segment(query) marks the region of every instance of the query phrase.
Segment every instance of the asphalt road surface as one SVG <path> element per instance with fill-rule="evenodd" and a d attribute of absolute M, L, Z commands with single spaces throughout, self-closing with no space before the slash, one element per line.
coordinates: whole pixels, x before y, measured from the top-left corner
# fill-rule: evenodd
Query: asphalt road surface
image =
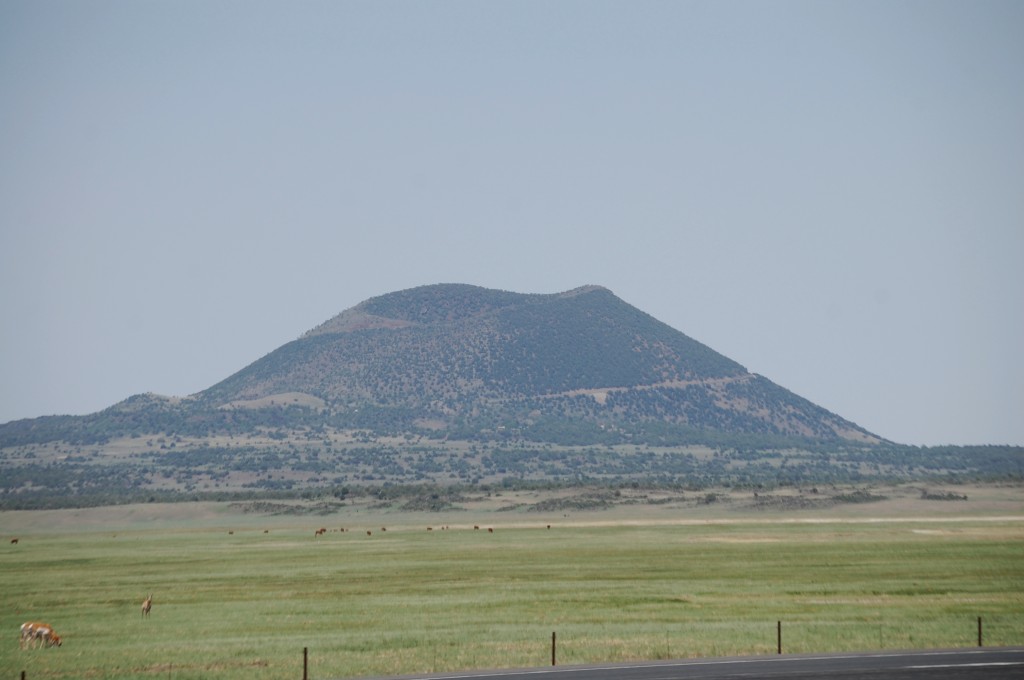
<path fill-rule="evenodd" d="M 723 680 L 796 678 L 804 680 L 1024 680 L 1024 647 L 921 651 L 741 657 L 598 665 L 551 667 L 510 670 L 479 671 L 404 677 L 428 680 Z"/>

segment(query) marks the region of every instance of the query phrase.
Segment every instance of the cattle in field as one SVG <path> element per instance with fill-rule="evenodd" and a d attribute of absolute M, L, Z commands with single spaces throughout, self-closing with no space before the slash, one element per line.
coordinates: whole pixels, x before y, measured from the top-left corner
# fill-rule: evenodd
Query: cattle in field
<path fill-rule="evenodd" d="M 152 606 L 152 595 L 150 594 L 143 602 L 141 606 L 141 611 L 142 617 L 148 617 L 150 613 Z"/>
<path fill-rule="evenodd" d="M 10 541 L 11 544 L 18 544 L 19 540 L 18 538 L 12 538 Z"/>
<path fill-rule="evenodd" d="M 61 638 L 57 635 L 49 624 L 37 622 L 25 622 L 20 629 L 20 647 L 23 649 L 27 646 L 35 647 L 40 646 L 61 646 L 62 642 Z"/>
<path fill-rule="evenodd" d="M 372 536 L 372 531 L 368 530 L 367 530 L 366 534 L 368 535 L 366 536 Z"/>
<path fill-rule="evenodd" d="M 315 531 L 315 537 L 317 537 L 327 532 L 327 528 L 320 528 Z"/>
<path fill-rule="evenodd" d="M 493 528 L 488 528 L 488 532 L 491 533 L 495 532 L 494 531 Z"/>
<path fill-rule="evenodd" d="M 480 529 L 479 525 L 474 525 L 473 529 L 475 530 L 479 530 Z"/>

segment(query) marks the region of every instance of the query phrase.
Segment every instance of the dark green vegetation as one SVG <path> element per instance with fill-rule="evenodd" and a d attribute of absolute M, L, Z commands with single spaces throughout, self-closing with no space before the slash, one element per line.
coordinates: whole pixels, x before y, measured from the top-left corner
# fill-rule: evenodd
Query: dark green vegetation
<path fill-rule="evenodd" d="M 346 311 L 203 392 L 181 399 L 139 394 L 98 413 L 82 417 L 52 416 L 0 424 L 0 507 L 34 507 L 233 494 L 292 494 L 314 488 L 331 495 L 351 486 L 409 485 L 474 486 L 483 484 L 618 485 L 637 483 L 692 488 L 720 485 L 762 488 L 790 485 L 935 478 L 950 481 L 1020 479 L 1024 474 L 1024 448 L 994 446 L 921 448 L 893 444 L 792 393 L 618 299 L 603 287 L 586 287 L 555 295 L 525 295 L 461 285 L 425 286 L 371 299 Z"/>
<path fill-rule="evenodd" d="M 745 370 L 742 366 L 618 299 L 609 290 L 591 286 L 556 295 L 525 295 L 458 285 L 423 287 L 375 298 L 345 312 L 200 394 L 198 400 L 213 407 L 287 394 L 309 394 L 323 401 L 334 427 L 371 429 L 377 432 L 429 430 L 464 439 L 504 429 L 534 441 L 577 444 L 602 439 L 602 432 L 614 431 L 620 439 L 647 442 L 666 436 L 694 441 L 706 432 L 828 439 L 876 439 L 858 427 Z"/>

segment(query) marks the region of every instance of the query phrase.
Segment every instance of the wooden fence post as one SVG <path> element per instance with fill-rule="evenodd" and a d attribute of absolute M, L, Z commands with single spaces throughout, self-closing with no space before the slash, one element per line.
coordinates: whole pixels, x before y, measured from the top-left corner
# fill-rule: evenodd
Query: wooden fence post
<path fill-rule="evenodd" d="M 308 647 L 303 647 L 303 680 L 308 680 Z"/>
<path fill-rule="evenodd" d="M 780 656 L 782 653 L 782 628 L 781 621 L 777 621 L 777 652 Z"/>
<path fill-rule="evenodd" d="M 982 617 L 978 617 L 977 621 L 978 643 L 978 647 L 983 647 L 983 638 Z"/>
<path fill-rule="evenodd" d="M 551 665 L 554 666 L 556 665 L 556 632 L 553 631 L 551 641 L 552 639 L 551 656 Z"/>

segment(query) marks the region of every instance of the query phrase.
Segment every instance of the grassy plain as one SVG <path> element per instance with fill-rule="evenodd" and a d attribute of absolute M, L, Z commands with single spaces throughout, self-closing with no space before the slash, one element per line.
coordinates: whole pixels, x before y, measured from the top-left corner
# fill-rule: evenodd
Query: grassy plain
<path fill-rule="evenodd" d="M 328 516 L 266 516 L 223 504 L 178 504 L 0 514 L 0 535 L 20 540 L 0 546 L 0 628 L 8 635 L 0 647 L 0 676 L 38 678 L 300 678 L 303 648 L 308 647 L 311 678 L 338 678 L 478 668 L 549 665 L 552 631 L 557 632 L 559 664 L 776 652 L 776 621 L 782 621 L 784 653 L 976 645 L 977 617 L 984 618 L 986 645 L 1024 645 L 1024 494 L 1019 487 L 970 491 L 973 502 L 959 503 L 913 501 L 914 494 L 886 503 L 803 512 L 755 512 L 738 505 L 626 505 L 603 511 L 536 513 L 508 510 L 530 495 L 483 498 L 461 511 L 416 514 L 353 503 Z M 17 627 L 25 620 L 48 620 L 65 639 L 60 649 L 18 650 Z M 151 618 L 142 621 L 139 604 L 147 593 L 155 595 Z M 312 533 L 320 525 L 330 530 L 318 539 Z"/>

